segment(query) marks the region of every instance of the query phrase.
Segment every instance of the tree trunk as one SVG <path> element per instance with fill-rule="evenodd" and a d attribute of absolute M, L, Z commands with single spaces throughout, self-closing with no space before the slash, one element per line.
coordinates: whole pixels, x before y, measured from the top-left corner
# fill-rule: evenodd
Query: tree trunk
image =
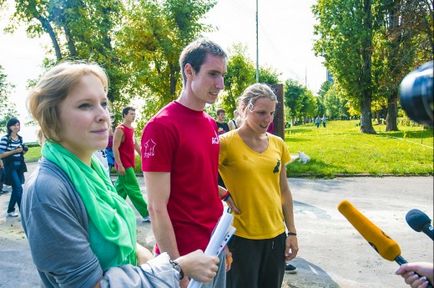
<path fill-rule="evenodd" d="M 388 99 L 388 103 L 386 121 L 386 131 L 399 131 L 398 127 L 397 126 L 397 105 L 398 97 L 397 93 L 393 93 L 392 95 L 389 95 Z"/>
<path fill-rule="evenodd" d="M 171 65 L 170 70 L 170 93 L 171 99 L 172 101 L 176 99 L 177 97 L 176 93 L 176 89 L 177 79 L 178 79 L 177 74 L 178 68 L 175 66 Z"/>
<path fill-rule="evenodd" d="M 371 100 L 371 97 L 367 97 L 366 96 L 362 98 L 361 105 L 361 113 L 362 111 L 361 124 L 360 129 L 362 133 L 372 134 L 376 134 L 376 132 L 373 127 L 372 124 Z"/>
<path fill-rule="evenodd" d="M 58 61 L 62 60 L 62 56 L 59 44 L 55 33 L 50 23 L 46 18 L 39 15 L 36 16 L 36 17 L 40 22 L 43 28 L 49 35 L 53 45 L 54 51 L 55 49 L 56 58 Z"/>
<path fill-rule="evenodd" d="M 372 54 L 372 19 L 371 4 L 371 0 L 364 0 L 364 15 L 363 24 L 366 35 L 364 36 L 363 43 L 362 58 L 363 60 L 361 72 L 361 109 L 362 113 L 361 130 L 362 133 L 377 134 L 372 125 L 372 114 L 371 110 L 372 92 L 371 60 Z"/>
<path fill-rule="evenodd" d="M 75 59 L 78 56 L 74 41 L 68 26 L 66 25 L 64 25 L 63 29 L 65 33 L 65 37 L 67 41 L 67 44 L 70 55 L 69 55 L 70 57 Z"/>

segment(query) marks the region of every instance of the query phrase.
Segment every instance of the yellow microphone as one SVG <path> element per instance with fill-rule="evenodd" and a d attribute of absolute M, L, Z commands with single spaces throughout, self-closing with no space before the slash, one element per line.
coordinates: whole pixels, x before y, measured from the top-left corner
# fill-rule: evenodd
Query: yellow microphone
<path fill-rule="evenodd" d="M 401 255 L 401 250 L 397 242 L 392 239 L 378 227 L 373 223 L 359 211 L 347 200 L 343 200 L 338 206 L 338 209 L 341 213 L 368 242 L 381 256 L 387 260 L 392 261 L 396 261 L 400 265 L 407 263 L 407 262 Z M 426 288 L 432 288 L 432 284 L 430 282 Z"/>
<path fill-rule="evenodd" d="M 378 227 L 373 223 L 359 211 L 347 200 L 343 200 L 338 206 L 338 209 L 341 213 L 379 254 L 384 258 L 390 261 L 396 261 L 399 265 L 403 264 L 408 262 L 401 256 L 401 250 L 397 242 L 392 239 Z"/>

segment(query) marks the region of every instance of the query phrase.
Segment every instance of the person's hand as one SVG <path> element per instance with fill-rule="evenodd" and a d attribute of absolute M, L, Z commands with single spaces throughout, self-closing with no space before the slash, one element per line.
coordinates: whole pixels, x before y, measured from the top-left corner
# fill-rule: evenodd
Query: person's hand
<path fill-rule="evenodd" d="M 145 263 L 150 260 L 154 258 L 153 254 L 149 250 L 137 243 L 136 244 L 136 255 L 138 263 L 138 265 L 144 264 Z"/>
<path fill-rule="evenodd" d="M 123 165 L 121 163 L 119 166 L 118 164 L 116 169 L 120 175 L 125 175 L 125 169 Z"/>
<path fill-rule="evenodd" d="M 20 146 L 18 147 L 13 151 L 15 151 L 15 155 L 16 154 L 23 152 L 23 148 Z"/>
<path fill-rule="evenodd" d="M 232 254 L 227 246 L 225 246 L 224 251 L 226 259 L 225 264 L 225 271 L 227 272 L 231 269 L 231 265 L 233 261 Z"/>
<path fill-rule="evenodd" d="M 231 196 L 230 195 L 226 201 L 225 201 L 228 206 L 235 214 L 240 214 L 240 211 L 235 204 Z"/>
<path fill-rule="evenodd" d="M 294 235 L 288 235 L 285 242 L 285 260 L 288 261 L 296 257 L 297 254 L 299 249 L 298 248 L 298 244 L 297 237 Z"/>
<path fill-rule="evenodd" d="M 184 278 L 190 277 L 200 282 L 205 283 L 209 282 L 217 275 L 219 259 L 217 256 L 209 256 L 204 254 L 202 250 L 197 250 L 195 251 L 180 257 L 175 260 L 180 266 L 184 273 Z M 180 284 L 183 285 L 185 280 L 183 279 Z"/>
<path fill-rule="evenodd" d="M 189 282 L 190 282 L 188 277 L 186 275 L 180 282 L 180 287 L 183 288 L 187 288 L 189 284 Z"/>
<path fill-rule="evenodd" d="M 413 288 L 424 288 L 428 287 L 429 282 L 433 283 L 433 278 L 434 270 L 433 263 L 421 262 L 417 262 L 413 263 L 407 263 L 400 266 L 396 273 L 397 275 L 401 275 L 404 279 L 406 283 L 410 285 Z"/>

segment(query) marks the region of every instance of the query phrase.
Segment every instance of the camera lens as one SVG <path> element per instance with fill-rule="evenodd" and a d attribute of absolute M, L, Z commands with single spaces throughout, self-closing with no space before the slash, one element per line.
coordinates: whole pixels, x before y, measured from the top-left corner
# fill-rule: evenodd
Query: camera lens
<path fill-rule="evenodd" d="M 431 127 L 433 126 L 433 112 L 434 108 L 433 103 L 433 61 L 426 63 L 407 75 L 402 81 L 400 85 L 400 92 L 399 90 L 401 105 L 410 119 L 421 124 L 427 125 Z"/>

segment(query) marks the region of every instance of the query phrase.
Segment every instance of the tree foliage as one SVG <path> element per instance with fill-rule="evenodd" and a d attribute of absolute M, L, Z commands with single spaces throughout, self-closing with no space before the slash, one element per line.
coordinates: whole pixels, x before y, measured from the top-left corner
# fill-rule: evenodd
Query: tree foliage
<path fill-rule="evenodd" d="M 202 34 L 201 33 L 210 29 L 209 26 L 199 23 L 203 16 L 215 5 L 216 1 L 204 0 L 198 1 L 188 0 L 142 1 L 131 1 L 127 7 L 127 11 L 120 30 L 117 34 L 118 45 L 117 50 L 122 59 L 123 74 L 128 75 L 123 92 L 127 95 L 144 99 L 144 110 L 145 118 L 148 118 L 166 104 L 176 98 L 182 87 L 178 59 L 183 47 Z"/>
<path fill-rule="evenodd" d="M 320 0 L 313 7 L 313 11 L 319 22 L 315 27 L 315 32 L 319 37 L 314 46 L 316 54 L 324 57 L 326 66 L 330 71 L 334 77 L 335 81 L 346 91 L 348 96 L 356 100 L 362 112 L 363 118 L 363 122 L 361 126 L 361 131 L 365 133 L 375 133 L 371 120 L 372 83 L 371 66 L 373 29 L 372 0 L 357 1 L 353 0 Z"/>
<path fill-rule="evenodd" d="M 113 47 L 113 37 L 115 28 L 119 25 L 123 9 L 122 1 L 118 0 L 47 0 L 43 1 L 29 0 L 16 0 L 15 5 L 15 11 L 11 18 L 11 23 L 8 27 L 8 31 L 12 31 L 20 24 L 26 25 L 26 30 L 30 36 L 35 37 L 47 32 L 50 37 L 55 56 L 54 60 L 50 59 L 46 62 L 48 66 L 67 60 L 83 60 L 100 64 L 106 70 L 111 82 L 109 93 L 109 98 L 114 101 L 122 84 L 122 78 L 118 68 L 120 63 Z"/>
<path fill-rule="evenodd" d="M 377 94 L 377 102 L 384 103 L 387 110 L 386 124 L 386 130 L 391 131 L 398 130 L 397 124 L 398 104 L 398 88 L 401 81 L 414 67 L 431 59 L 433 35 L 432 21 L 432 2 L 426 1 L 404 0 L 387 0 L 380 1 L 377 7 L 378 11 L 378 27 L 375 32 L 374 39 L 373 68 L 373 73 L 374 93 Z"/>
<path fill-rule="evenodd" d="M 10 101 L 9 96 L 9 94 L 13 86 L 7 82 L 7 77 L 2 66 L 0 64 L 0 132 L 5 132 L 6 130 L 6 124 L 9 119 L 17 115 L 16 107 L 14 103 Z"/>
<path fill-rule="evenodd" d="M 233 112 L 236 108 L 238 98 L 248 86 L 256 82 L 256 69 L 252 60 L 247 56 L 246 47 L 239 43 L 233 45 L 229 52 L 230 56 L 228 60 L 227 73 L 225 76 L 225 89 L 220 101 L 216 104 L 225 109 L 228 116 L 233 117 Z M 276 84 L 279 82 L 279 74 L 270 67 L 261 67 L 259 69 L 259 83 Z"/>
<path fill-rule="evenodd" d="M 286 80 L 284 87 L 284 100 L 285 104 L 288 109 L 288 115 L 291 117 L 292 123 L 305 122 L 309 119 L 313 118 L 317 111 L 317 101 L 310 90 L 303 86 L 295 80 Z"/>

